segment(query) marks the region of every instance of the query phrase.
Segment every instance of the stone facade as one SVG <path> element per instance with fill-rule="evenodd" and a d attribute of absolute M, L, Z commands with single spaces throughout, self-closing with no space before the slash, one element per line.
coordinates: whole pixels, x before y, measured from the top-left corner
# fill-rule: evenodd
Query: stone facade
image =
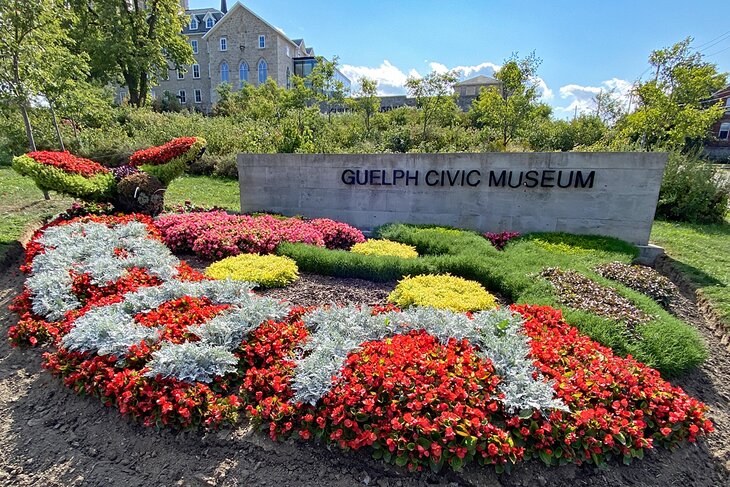
<path fill-rule="evenodd" d="M 265 210 L 284 214 L 334 218 L 367 230 L 389 222 L 450 225 L 482 231 L 516 231 L 523 232 L 552 231 L 613 236 L 639 245 L 646 245 L 650 234 L 667 155 L 660 153 L 487 153 L 483 154 L 390 154 L 344 155 L 240 154 L 238 160 L 242 212 Z"/>
<path fill-rule="evenodd" d="M 183 33 L 191 44 L 197 43 L 197 51 L 193 55 L 196 65 L 185 66 L 181 75 L 173 66 L 168 70 L 167 77 L 161 76 L 158 85 L 151 89 L 152 98 L 161 98 L 166 91 L 179 98 L 183 105 L 191 109 L 209 113 L 218 99 L 216 87 L 221 84 L 226 76 L 234 91 L 240 89 L 243 80 L 257 87 L 260 83 L 259 66 L 266 65 L 264 80 L 271 77 L 280 87 L 289 87 L 289 77 L 294 74 L 294 63 L 297 58 L 310 58 L 315 55 L 313 49 L 306 46 L 303 39 L 292 40 L 238 1 L 228 10 L 225 0 L 221 1 L 221 9 L 188 9 L 188 1 L 181 0 L 181 6 L 190 18 L 190 23 L 183 28 Z M 125 97 L 127 90 L 119 89 L 119 101 Z"/>
<path fill-rule="evenodd" d="M 723 162 L 730 162 L 730 86 L 728 86 L 712 95 L 715 103 L 720 102 L 725 106 L 725 112 L 723 116 L 711 129 L 711 133 L 715 139 L 705 145 L 705 153 L 710 159 Z"/>

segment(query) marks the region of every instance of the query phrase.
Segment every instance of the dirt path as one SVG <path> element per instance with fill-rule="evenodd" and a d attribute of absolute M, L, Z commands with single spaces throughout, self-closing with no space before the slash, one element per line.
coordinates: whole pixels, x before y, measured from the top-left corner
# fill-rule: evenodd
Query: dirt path
<path fill-rule="evenodd" d="M 707 340 L 711 357 L 701 368 L 675 382 L 710 405 L 716 431 L 698 445 L 686 445 L 675 452 L 658 451 L 628 467 L 613 463 L 607 468 L 577 467 L 548 468 L 536 461 L 524 462 L 509 475 L 497 476 L 492 469 L 473 467 L 461 473 L 415 475 L 372 459 L 365 453 L 346 453 L 308 442 L 291 441 L 276 443 L 245 426 L 211 433 L 159 431 L 139 426 L 122 417 L 116 410 L 104 407 L 97 399 L 78 397 L 42 369 L 39 351 L 10 349 L 4 334 L 7 328 L 17 318 L 6 310 L 10 300 L 19 292 L 23 278 L 17 271 L 18 260 L 0 275 L 0 320 L 3 324 L 0 339 L 0 486 L 118 486 L 122 487 L 184 485 L 200 486 L 277 485 L 354 485 L 405 486 L 430 484 L 502 486 L 584 486 L 713 486 L 728 485 L 730 466 L 730 355 L 698 315 L 693 318 Z"/>

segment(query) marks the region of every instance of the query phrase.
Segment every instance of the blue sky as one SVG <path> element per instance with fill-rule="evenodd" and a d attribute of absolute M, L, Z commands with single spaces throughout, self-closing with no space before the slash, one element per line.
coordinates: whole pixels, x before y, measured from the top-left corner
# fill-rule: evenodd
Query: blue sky
<path fill-rule="evenodd" d="M 353 81 L 363 75 L 376 79 L 382 94 L 404 93 L 403 84 L 409 75 L 422 75 L 434 70 L 459 68 L 464 77 L 492 73 L 513 51 L 522 56 L 534 50 L 542 62 L 538 70 L 544 101 L 551 104 L 557 117 L 571 117 L 575 111 L 590 111 L 593 97 L 598 91 L 613 88 L 625 94 L 639 76 L 647 77 L 647 59 L 652 50 L 666 47 L 688 36 L 695 38 L 693 45 L 723 72 L 730 70 L 730 26 L 718 2 L 669 0 L 661 2 L 615 0 L 611 2 L 571 1 L 552 1 L 462 0 L 458 1 L 412 0 L 388 1 L 381 0 L 328 2 L 317 0 L 298 1 L 282 0 L 249 0 L 242 3 L 292 38 L 302 37 L 320 56 L 339 56 L 341 68 Z M 191 8 L 220 7 L 220 0 L 189 0 Z M 228 0 L 229 8 L 236 1 Z"/>

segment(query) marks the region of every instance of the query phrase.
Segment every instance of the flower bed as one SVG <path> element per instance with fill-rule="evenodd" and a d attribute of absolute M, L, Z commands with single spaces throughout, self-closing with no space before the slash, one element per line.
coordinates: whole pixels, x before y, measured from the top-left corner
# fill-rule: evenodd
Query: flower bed
<path fill-rule="evenodd" d="M 210 260 L 215 260 L 244 253 L 272 253 L 280 242 L 299 242 L 334 249 L 346 249 L 358 242 L 364 241 L 364 237 L 360 231 L 346 224 L 325 219 L 307 220 L 296 218 L 276 218 L 270 215 L 249 216 L 245 215 L 231 215 L 223 211 L 167 214 L 158 218 L 155 224 L 161 232 L 165 242 L 174 252 L 193 252 L 200 257 Z"/>
<path fill-rule="evenodd" d="M 345 449 L 366 449 L 376 457 L 413 470 L 450 468 L 459 469 L 468 462 L 495 465 L 499 472 L 526 458 L 538 457 L 550 465 L 587 462 L 601 464 L 613 458 L 629 462 L 656 446 L 671 448 L 712 431 L 705 405 L 663 380 L 657 372 L 630 358 L 620 358 L 565 323 L 559 311 L 545 306 L 524 305 L 467 314 L 429 308 L 353 308 L 291 309 L 277 301 L 252 295 L 247 284 L 234 281 L 211 281 L 186 269 L 162 245 L 148 218 L 134 216 L 75 219 L 51 226 L 36 235 L 29 252 L 27 289 L 13 306 L 41 328 L 54 349 L 45 354 L 44 366 L 78 393 L 92 395 L 148 426 L 214 427 L 235 422 L 242 411 L 266 425 L 271 437 L 317 438 Z M 50 279 L 58 289 L 37 292 Z M 48 299 L 54 291 L 64 299 Z"/>

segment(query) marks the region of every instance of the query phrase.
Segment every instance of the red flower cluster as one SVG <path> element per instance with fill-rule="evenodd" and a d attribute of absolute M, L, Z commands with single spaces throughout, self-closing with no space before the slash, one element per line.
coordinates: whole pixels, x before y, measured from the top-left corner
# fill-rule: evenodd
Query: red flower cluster
<path fill-rule="evenodd" d="M 355 243 L 365 241 L 364 235 L 358 230 L 344 223 L 326 219 L 304 220 L 297 218 L 279 218 L 268 215 L 251 216 L 245 215 L 231 215 L 223 211 L 212 211 L 163 215 L 155 223 L 162 233 L 165 242 L 174 252 L 193 252 L 197 255 L 206 259 L 215 260 L 242 253 L 271 253 L 280 242 L 299 242 L 336 249 L 350 248 Z"/>
<path fill-rule="evenodd" d="M 162 326 L 159 335 L 161 340 L 179 344 L 190 341 L 198 341 L 197 337 L 188 332 L 189 327 L 205 323 L 224 310 L 229 309 L 230 305 L 213 305 L 208 298 L 194 298 L 185 296 L 178 299 L 164 303 L 156 309 L 144 313 L 140 313 L 135 316 L 135 321 L 144 326 L 151 327 Z"/>
<path fill-rule="evenodd" d="M 216 427 L 222 424 L 232 424 L 236 422 L 241 404 L 237 395 L 229 393 L 229 386 L 222 381 L 208 385 L 199 383 L 189 384 L 172 379 L 161 379 L 151 380 L 143 376 L 145 370 L 139 366 L 148 360 L 152 351 L 142 343 L 139 347 L 132 347 L 125 367 L 121 367 L 114 356 L 87 356 L 83 354 L 67 352 L 63 350 L 44 354 L 44 367 L 63 379 L 66 386 L 74 390 L 77 394 L 98 396 L 106 406 L 116 406 L 120 412 L 138 420 L 145 426 L 168 426 L 176 428 L 184 428 L 201 425 Z"/>
<path fill-rule="evenodd" d="M 507 243 L 512 239 L 520 237 L 522 235 L 518 232 L 514 232 L 505 231 L 497 233 L 487 232 L 482 235 L 490 241 L 493 246 L 499 250 L 503 250 Z"/>
<path fill-rule="evenodd" d="M 146 149 L 137 151 L 130 156 L 129 162 L 131 166 L 138 167 L 144 165 L 162 165 L 179 156 L 187 152 L 196 142 L 196 137 L 180 137 L 172 140 L 160 146 L 151 147 Z"/>
<path fill-rule="evenodd" d="M 110 171 L 100 164 L 91 160 L 76 156 L 67 151 L 62 152 L 48 151 L 27 152 L 27 156 L 31 158 L 37 163 L 57 168 L 71 174 L 78 174 L 87 177 L 91 177 L 97 174 L 110 172 Z"/>

